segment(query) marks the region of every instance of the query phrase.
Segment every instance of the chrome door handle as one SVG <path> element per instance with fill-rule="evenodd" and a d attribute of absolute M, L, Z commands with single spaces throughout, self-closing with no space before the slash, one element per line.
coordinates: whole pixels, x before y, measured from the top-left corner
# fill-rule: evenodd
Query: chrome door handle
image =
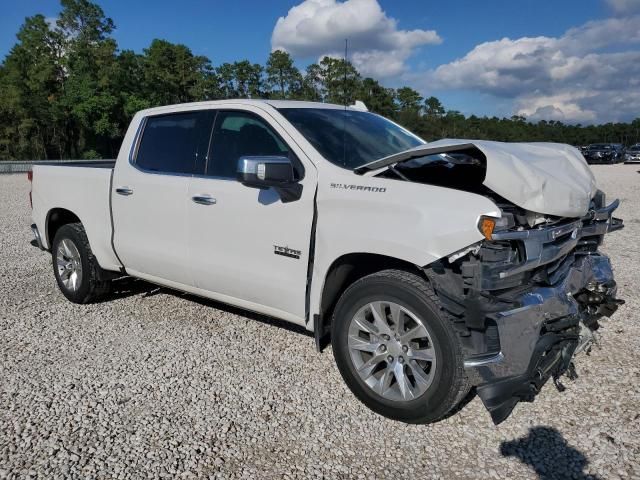
<path fill-rule="evenodd" d="M 212 205 L 216 204 L 216 199 L 208 195 L 197 195 L 199 196 L 194 196 L 192 197 L 192 201 L 198 204 L 205 205 Z"/>
<path fill-rule="evenodd" d="M 119 187 L 115 189 L 116 193 L 117 193 L 124 196 L 128 196 L 133 194 L 133 190 L 128 187 Z"/>

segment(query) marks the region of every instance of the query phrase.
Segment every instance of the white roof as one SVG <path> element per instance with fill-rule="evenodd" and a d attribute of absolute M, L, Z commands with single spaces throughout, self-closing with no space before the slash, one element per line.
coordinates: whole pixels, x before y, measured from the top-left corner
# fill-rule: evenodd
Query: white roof
<path fill-rule="evenodd" d="M 244 99 L 238 98 L 236 99 L 231 99 L 196 102 L 169 105 L 161 106 L 143 110 L 139 113 L 146 115 L 166 112 L 186 110 L 192 110 L 200 108 L 207 108 L 222 107 L 226 105 L 236 105 L 240 104 L 258 106 L 268 105 L 274 108 L 302 108 L 345 109 L 344 105 L 317 102 L 286 100 L 254 99 Z M 348 106 L 347 109 L 357 111 L 362 109 L 354 106 Z"/>

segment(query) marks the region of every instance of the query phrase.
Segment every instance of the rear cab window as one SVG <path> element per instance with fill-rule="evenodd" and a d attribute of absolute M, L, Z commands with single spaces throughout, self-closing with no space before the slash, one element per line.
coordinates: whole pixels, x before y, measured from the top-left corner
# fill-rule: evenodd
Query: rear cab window
<path fill-rule="evenodd" d="M 146 118 L 134 161 L 135 166 L 142 170 L 153 173 L 182 174 L 191 175 L 204 170 L 210 134 L 215 112 L 208 110 L 201 110 L 153 116 Z"/>

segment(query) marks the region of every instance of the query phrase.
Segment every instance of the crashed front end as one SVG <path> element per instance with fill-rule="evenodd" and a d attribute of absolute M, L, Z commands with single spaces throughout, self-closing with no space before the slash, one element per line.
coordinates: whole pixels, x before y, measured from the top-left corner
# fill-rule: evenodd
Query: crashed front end
<path fill-rule="evenodd" d="M 495 224 L 485 240 L 432 265 L 426 270 L 445 308 L 460 320 L 460 333 L 465 351 L 465 367 L 495 424 L 505 420 L 519 401 L 532 401 L 545 383 L 551 378 L 559 389 L 564 389 L 559 379 L 564 374 L 576 378 L 572 360 L 577 352 L 589 349 L 601 317 L 610 317 L 623 301 L 616 298 L 617 290 L 609 258 L 597 251 L 605 234 L 623 227 L 622 221 L 611 216 L 619 204 L 617 200 L 606 207 L 604 193 L 598 192 L 593 199 L 587 216 L 577 219 L 552 217 L 533 214 L 508 203 L 500 206 L 504 215 Z"/>

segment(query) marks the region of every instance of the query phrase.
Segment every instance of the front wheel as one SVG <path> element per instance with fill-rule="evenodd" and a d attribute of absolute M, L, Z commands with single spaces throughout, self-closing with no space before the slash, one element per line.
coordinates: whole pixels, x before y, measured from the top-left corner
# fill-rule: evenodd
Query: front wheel
<path fill-rule="evenodd" d="M 436 295 L 424 279 L 412 273 L 396 270 L 385 270 L 365 277 L 352 284 L 342 295 L 336 306 L 332 323 L 332 346 L 337 365 L 345 381 L 357 398 L 374 411 L 387 417 L 409 423 L 431 423 L 443 418 L 456 407 L 469 391 L 469 383 L 464 371 L 462 349 L 451 318 L 440 306 Z"/>
<path fill-rule="evenodd" d="M 74 223 L 64 225 L 57 231 L 52 244 L 53 270 L 58 286 L 67 299 L 74 303 L 84 304 L 94 302 L 100 299 L 110 291 L 110 282 L 102 278 L 103 272 L 91 250 L 87 236 L 82 224 Z"/>

